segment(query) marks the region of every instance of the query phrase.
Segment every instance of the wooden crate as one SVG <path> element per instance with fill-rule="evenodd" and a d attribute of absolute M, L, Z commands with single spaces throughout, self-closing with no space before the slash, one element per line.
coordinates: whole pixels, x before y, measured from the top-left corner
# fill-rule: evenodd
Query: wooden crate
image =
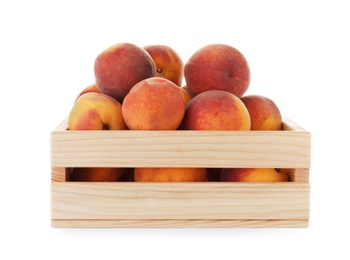
<path fill-rule="evenodd" d="M 284 117 L 283 124 L 283 131 L 110 131 L 66 131 L 68 121 L 64 120 L 51 134 L 51 223 L 53 227 L 307 227 L 309 223 L 310 195 L 309 172 L 310 165 L 311 133 Z M 69 182 L 67 177 L 71 167 L 203 167 L 222 168 L 226 167 L 257 168 L 264 167 L 289 169 L 291 182 L 271 183 L 245 183 L 223 182 L 180 183 L 94 182 Z"/>

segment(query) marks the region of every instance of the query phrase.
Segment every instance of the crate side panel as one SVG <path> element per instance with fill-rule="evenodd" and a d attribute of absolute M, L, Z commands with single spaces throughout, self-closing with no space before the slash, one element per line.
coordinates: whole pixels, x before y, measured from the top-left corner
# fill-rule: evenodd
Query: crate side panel
<path fill-rule="evenodd" d="M 51 184 L 51 211 L 52 219 L 309 219 L 309 184 L 283 183 L 176 183 L 65 183 L 55 182 Z"/>
<path fill-rule="evenodd" d="M 51 134 L 51 167 L 58 167 L 222 167 L 254 167 L 297 168 L 310 168 L 310 137 L 308 133 L 288 131 L 58 131 Z"/>

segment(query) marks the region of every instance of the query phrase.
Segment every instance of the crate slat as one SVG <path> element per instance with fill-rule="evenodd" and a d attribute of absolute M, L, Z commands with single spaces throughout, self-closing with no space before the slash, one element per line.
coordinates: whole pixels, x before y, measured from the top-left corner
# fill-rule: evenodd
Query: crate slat
<path fill-rule="evenodd" d="M 303 183 L 172 183 L 81 183 L 57 182 L 51 184 L 51 195 L 52 209 L 51 214 L 53 219 L 263 219 L 309 219 L 309 183 Z"/>
<path fill-rule="evenodd" d="M 51 135 L 51 167 L 58 167 L 211 167 L 215 168 L 219 167 L 280 168 L 309 168 L 311 144 L 309 132 L 298 129 L 294 131 L 192 131 L 133 131 L 129 130 L 117 131 L 69 131 L 61 130 L 53 131 Z M 291 123 L 287 126 L 291 129 Z"/>

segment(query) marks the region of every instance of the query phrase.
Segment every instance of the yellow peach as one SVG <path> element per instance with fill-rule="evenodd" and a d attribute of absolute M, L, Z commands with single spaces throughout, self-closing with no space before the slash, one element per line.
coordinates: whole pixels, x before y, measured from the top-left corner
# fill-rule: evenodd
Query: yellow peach
<path fill-rule="evenodd" d="M 248 95 L 241 98 L 242 101 L 245 105 L 249 112 L 251 120 L 251 130 L 281 130 L 282 126 L 282 117 L 279 109 L 275 103 L 270 99 L 264 96 L 258 95 Z"/>
<path fill-rule="evenodd" d="M 208 181 L 205 168 L 135 168 L 134 173 L 135 182 L 204 182 Z"/>
<path fill-rule="evenodd" d="M 149 45 L 144 47 L 144 48 L 150 55 L 154 61 L 156 66 L 156 76 L 165 78 L 171 81 L 178 86 L 181 86 L 183 79 L 183 74 L 184 64 L 179 54 L 172 48 L 168 46 L 164 45 Z"/>
<path fill-rule="evenodd" d="M 87 93 L 93 92 L 100 93 L 102 92 L 97 88 L 96 84 L 92 84 L 88 86 L 81 90 L 81 91 L 76 98 L 75 101 L 81 96 Z"/>
<path fill-rule="evenodd" d="M 83 95 L 78 98 L 70 112 L 68 118 L 68 130 L 123 130 L 127 129 L 127 127 L 122 116 L 122 106 L 118 101 L 111 97 L 107 95 L 100 93 L 91 92 Z"/>
<path fill-rule="evenodd" d="M 220 179 L 221 181 L 226 182 L 287 182 L 288 180 L 288 175 L 284 174 L 281 174 L 278 172 L 273 168 L 223 168 L 221 172 Z"/>

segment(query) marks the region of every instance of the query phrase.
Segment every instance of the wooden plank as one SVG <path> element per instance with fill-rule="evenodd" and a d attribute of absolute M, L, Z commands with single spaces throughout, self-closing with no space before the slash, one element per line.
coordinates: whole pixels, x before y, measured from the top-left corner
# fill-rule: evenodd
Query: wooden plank
<path fill-rule="evenodd" d="M 254 219 L 258 220 L 275 219 L 297 219 L 304 220 L 309 218 L 309 195 L 310 187 L 308 183 L 187 183 L 74 183 L 52 182 L 51 187 L 51 215 L 53 220 L 82 219 L 173 219 Z"/>
<path fill-rule="evenodd" d="M 67 117 L 63 119 L 59 125 L 58 125 L 54 131 L 57 132 L 65 132 L 68 128 L 68 117 Z"/>
<path fill-rule="evenodd" d="M 169 131 L 94 131 L 54 131 L 51 135 L 51 167 L 207 167 L 220 168 L 227 167 L 258 168 L 262 167 L 287 168 L 310 168 L 310 133 L 301 131 Z"/>
<path fill-rule="evenodd" d="M 52 167 L 51 170 L 51 180 L 53 181 L 64 182 L 69 180 L 69 178 L 70 168 L 60 167 Z"/>
<path fill-rule="evenodd" d="M 297 182 L 304 182 L 308 183 L 309 181 L 309 169 L 305 168 L 299 168 L 295 169 L 290 169 L 290 174 L 289 172 L 290 177 L 290 181 Z"/>
<path fill-rule="evenodd" d="M 282 129 L 285 131 L 292 131 L 309 132 L 301 126 L 296 123 L 290 119 L 284 116 L 283 115 L 283 120 Z"/>
<path fill-rule="evenodd" d="M 236 220 L 210 219 L 168 219 L 156 220 L 152 219 L 146 220 L 139 220 L 111 219 L 103 220 L 99 219 L 83 220 L 77 219 L 69 220 L 53 219 L 51 222 L 52 227 L 61 228 L 83 228 L 87 227 L 106 228 L 304 228 L 309 226 L 309 219 L 298 219 L 276 220 L 249 220 L 241 219 Z"/>

